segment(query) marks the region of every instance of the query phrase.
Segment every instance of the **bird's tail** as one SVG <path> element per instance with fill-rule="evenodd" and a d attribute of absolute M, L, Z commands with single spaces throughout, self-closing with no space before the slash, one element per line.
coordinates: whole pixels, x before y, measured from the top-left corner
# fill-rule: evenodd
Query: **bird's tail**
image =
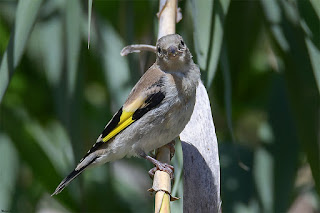
<path fill-rule="evenodd" d="M 96 157 L 95 157 L 92 159 L 87 163 L 87 161 L 85 165 L 82 164 L 80 164 L 84 162 L 80 162 L 76 169 L 71 172 L 67 177 L 63 179 L 56 189 L 55 191 L 51 196 L 59 194 L 69 183 L 79 175 L 91 164 L 95 161 Z"/>
<path fill-rule="evenodd" d="M 56 189 L 55 191 L 51 196 L 59 194 L 69 183 L 79 175 L 81 174 L 84 169 L 80 169 L 82 170 L 74 170 L 64 179 L 63 179 Z"/>

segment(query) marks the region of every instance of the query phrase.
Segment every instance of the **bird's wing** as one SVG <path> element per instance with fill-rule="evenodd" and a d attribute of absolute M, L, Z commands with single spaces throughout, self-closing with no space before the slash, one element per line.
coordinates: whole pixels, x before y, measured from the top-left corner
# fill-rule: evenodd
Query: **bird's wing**
<path fill-rule="evenodd" d="M 159 105 L 165 97 L 165 93 L 160 89 L 163 84 L 163 76 L 164 74 L 157 66 L 153 65 L 143 76 L 136 85 L 133 89 L 124 105 L 120 109 L 106 126 L 97 141 L 94 145 L 88 152 L 80 161 L 76 168 L 59 184 L 55 191 L 52 195 L 55 195 L 59 193 L 75 178 L 80 174 L 89 166 L 99 157 L 99 150 L 104 148 L 103 144 L 106 144 L 114 137 L 133 123 L 138 120 L 145 115 L 145 114 Z"/>
<path fill-rule="evenodd" d="M 139 119 L 149 111 L 158 105 L 164 99 L 165 95 L 163 92 L 160 91 L 149 94 L 147 97 L 139 98 L 132 102 L 130 105 L 121 107 L 119 111 L 114 115 L 112 119 L 108 124 L 103 131 L 101 135 L 101 141 L 106 142 L 107 142 L 112 138 L 131 124 Z"/>
<path fill-rule="evenodd" d="M 93 152 L 101 148 L 101 146 L 109 141 L 118 134 L 125 129 L 130 125 L 139 119 L 149 111 L 151 110 L 161 103 L 161 102 L 165 97 L 165 93 L 161 90 L 161 86 L 163 86 L 163 72 L 159 70 L 159 68 L 154 65 L 145 73 L 133 89 L 124 105 L 120 109 L 112 118 L 108 124 L 105 127 L 103 131 L 99 137 L 97 141 L 84 157 L 82 158 L 80 162 Z"/>

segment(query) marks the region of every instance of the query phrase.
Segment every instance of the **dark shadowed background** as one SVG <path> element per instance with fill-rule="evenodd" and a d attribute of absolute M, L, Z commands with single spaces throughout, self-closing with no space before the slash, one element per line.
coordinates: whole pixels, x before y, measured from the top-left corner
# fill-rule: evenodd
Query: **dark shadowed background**
<path fill-rule="evenodd" d="M 142 159 L 125 159 L 86 171 L 60 194 L 51 199 L 50 194 L 93 144 L 105 125 L 125 100 L 128 94 L 141 75 L 154 61 L 153 53 L 132 54 L 122 58 L 119 53 L 124 46 L 135 43 L 156 44 L 158 0 L 93 0 L 91 19 L 90 49 L 88 49 L 88 0 L 0 0 L 0 208 L 2 212 L 149 212 L 153 211 L 153 199 L 147 191 L 152 183 L 146 172 L 153 166 Z M 219 145 L 221 168 L 221 192 L 223 212 L 320 212 L 320 130 L 319 126 L 320 56 L 320 5 L 318 0 L 183 0 L 178 2 L 184 18 L 177 25 L 177 32 L 183 36 L 202 72 L 202 79 L 209 93 Z M 177 141 L 176 154 L 172 163 L 176 169 L 173 195 L 183 197 L 181 144 Z M 172 212 L 182 212 L 183 199 L 172 203 Z"/>

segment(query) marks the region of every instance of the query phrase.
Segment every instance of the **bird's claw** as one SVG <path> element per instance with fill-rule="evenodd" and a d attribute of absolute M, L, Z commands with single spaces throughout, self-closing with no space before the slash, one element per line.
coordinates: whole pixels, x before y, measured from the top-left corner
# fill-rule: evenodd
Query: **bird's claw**
<path fill-rule="evenodd" d="M 152 177 L 152 180 L 154 176 L 156 171 L 158 170 L 163 171 L 169 174 L 171 180 L 174 180 L 174 168 L 173 166 L 166 163 L 161 163 L 157 164 L 155 168 L 150 169 L 148 173 L 151 179 Z"/>

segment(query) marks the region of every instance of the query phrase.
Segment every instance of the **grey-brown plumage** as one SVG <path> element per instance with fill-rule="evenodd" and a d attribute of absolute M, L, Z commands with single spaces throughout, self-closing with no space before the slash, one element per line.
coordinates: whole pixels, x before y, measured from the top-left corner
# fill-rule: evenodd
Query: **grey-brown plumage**
<path fill-rule="evenodd" d="M 58 194 L 76 177 L 87 168 L 108 162 L 128 156 L 139 156 L 145 158 L 155 164 L 158 169 L 165 170 L 165 165 L 147 155 L 147 153 L 164 145 L 175 139 L 184 128 L 191 116 L 195 102 L 195 95 L 200 75 L 199 67 L 193 63 L 192 57 L 181 36 L 176 34 L 172 34 L 163 37 L 159 39 L 156 46 L 157 52 L 157 57 L 156 61 L 141 78 L 134 87 L 125 103 L 106 126 L 94 145 L 76 167 L 60 184 L 52 195 Z"/>

